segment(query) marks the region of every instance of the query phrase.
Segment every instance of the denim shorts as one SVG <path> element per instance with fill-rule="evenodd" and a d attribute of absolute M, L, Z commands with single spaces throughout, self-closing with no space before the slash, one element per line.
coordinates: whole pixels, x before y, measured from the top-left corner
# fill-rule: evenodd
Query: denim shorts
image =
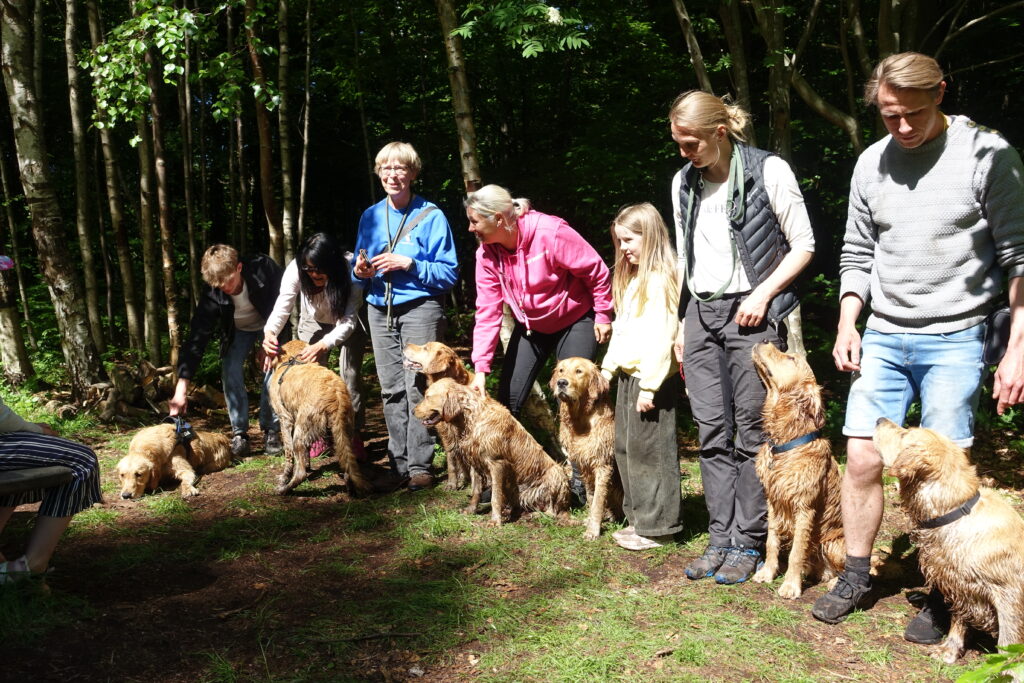
<path fill-rule="evenodd" d="M 870 329 L 865 331 L 862 342 L 860 372 L 854 374 L 849 396 L 843 434 L 853 437 L 872 437 L 878 418 L 884 417 L 903 425 L 908 409 L 915 398 L 920 398 L 922 409 L 921 426 L 930 428 L 948 437 L 960 447 L 969 447 L 973 442 L 974 413 L 978 402 L 984 369 L 982 354 L 984 327 L 984 323 L 963 330 L 944 334 L 881 333 Z"/>

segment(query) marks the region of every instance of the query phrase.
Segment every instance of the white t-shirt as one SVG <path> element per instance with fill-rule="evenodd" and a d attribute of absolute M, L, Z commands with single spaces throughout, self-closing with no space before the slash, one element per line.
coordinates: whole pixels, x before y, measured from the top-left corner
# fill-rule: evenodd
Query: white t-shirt
<path fill-rule="evenodd" d="M 247 289 L 247 285 L 243 279 L 243 287 L 239 294 L 235 295 L 230 295 L 234 306 L 234 324 L 237 330 L 247 332 L 253 332 L 262 330 L 264 326 L 264 321 L 262 317 L 250 300 Z"/>
<path fill-rule="evenodd" d="M 716 292 L 730 277 L 729 266 L 733 259 L 727 207 L 728 182 L 714 183 L 704 180 L 700 210 L 695 221 L 693 289 L 698 292 Z M 772 210 L 778 219 L 781 229 L 791 249 L 814 253 L 814 237 L 801 191 L 789 164 L 779 156 L 770 156 L 765 161 L 763 169 L 764 183 Z M 681 169 L 674 177 L 672 183 L 672 197 L 679 268 L 682 273 L 686 260 L 686 245 L 683 233 L 686 209 L 680 202 L 679 191 L 683 174 Z M 750 290 L 751 286 L 737 254 L 729 285 L 723 293 L 742 293 Z"/>
<path fill-rule="evenodd" d="M 328 346 L 339 346 L 349 338 L 358 323 L 356 316 L 363 299 L 362 289 L 357 286 L 351 286 L 349 296 L 343 316 L 339 319 L 332 314 L 327 298 L 323 292 L 308 298 L 301 290 L 298 268 L 294 258 L 285 269 L 282 278 L 279 295 L 272 312 L 263 328 L 266 332 L 278 335 L 290 316 L 296 298 L 301 297 L 300 310 L 306 318 L 313 318 L 316 322 L 334 325 L 334 329 L 320 340 Z"/>

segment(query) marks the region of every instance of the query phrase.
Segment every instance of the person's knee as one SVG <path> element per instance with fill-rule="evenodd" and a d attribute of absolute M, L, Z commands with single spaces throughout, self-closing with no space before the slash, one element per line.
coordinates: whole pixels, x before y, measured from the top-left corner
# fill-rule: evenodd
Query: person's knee
<path fill-rule="evenodd" d="M 850 438 L 847 443 L 847 465 L 845 475 L 857 484 L 869 484 L 881 481 L 883 466 L 882 460 L 870 439 L 860 438 Z"/>

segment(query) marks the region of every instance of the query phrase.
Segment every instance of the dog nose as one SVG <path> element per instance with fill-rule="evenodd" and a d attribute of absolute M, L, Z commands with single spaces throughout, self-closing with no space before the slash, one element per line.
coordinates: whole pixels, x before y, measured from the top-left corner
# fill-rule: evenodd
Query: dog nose
<path fill-rule="evenodd" d="M 876 422 L 876 426 L 879 426 L 888 421 L 886 417 L 879 417 Z"/>
<path fill-rule="evenodd" d="M 568 385 L 568 380 L 566 379 L 559 379 L 556 384 L 559 389 L 563 389 L 567 387 Z"/>
<path fill-rule="evenodd" d="M 124 499 L 131 499 L 133 494 L 130 492 L 122 492 L 121 494 L 121 498 Z"/>

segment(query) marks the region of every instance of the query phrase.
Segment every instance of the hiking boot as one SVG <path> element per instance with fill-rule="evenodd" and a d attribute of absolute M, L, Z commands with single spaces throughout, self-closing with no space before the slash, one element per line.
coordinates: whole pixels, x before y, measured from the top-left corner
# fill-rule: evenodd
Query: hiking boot
<path fill-rule="evenodd" d="M 910 621 L 905 630 L 904 637 L 909 642 L 928 645 L 937 644 L 943 641 L 950 627 L 950 612 L 942 594 L 934 587 L 929 594 L 923 607 L 917 615 Z"/>
<path fill-rule="evenodd" d="M 264 434 L 264 451 L 265 455 L 271 456 L 280 454 L 283 450 L 283 446 L 279 432 L 275 430 L 267 430 Z"/>
<path fill-rule="evenodd" d="M 408 489 L 411 491 L 417 491 L 432 487 L 434 484 L 434 476 L 427 472 L 422 472 L 411 476 L 408 483 Z"/>
<path fill-rule="evenodd" d="M 230 448 L 233 458 L 240 459 L 248 456 L 250 452 L 250 447 L 248 437 L 242 434 L 235 434 L 232 438 Z"/>
<path fill-rule="evenodd" d="M 841 622 L 851 613 L 866 602 L 865 598 L 871 590 L 870 579 L 866 579 L 865 583 L 859 583 L 855 577 L 851 582 L 850 575 L 844 571 L 838 578 L 834 587 L 815 601 L 811 611 L 813 617 L 826 623 L 833 624 Z"/>
<path fill-rule="evenodd" d="M 751 548 L 733 547 L 729 551 L 724 561 L 714 576 L 716 583 L 721 584 L 735 584 L 745 582 L 763 565 L 762 554 L 757 550 Z"/>
<path fill-rule="evenodd" d="M 701 556 L 696 559 L 685 568 L 684 573 L 687 578 L 694 580 L 713 576 L 725 560 L 729 552 L 730 548 L 721 546 L 708 545 Z"/>

